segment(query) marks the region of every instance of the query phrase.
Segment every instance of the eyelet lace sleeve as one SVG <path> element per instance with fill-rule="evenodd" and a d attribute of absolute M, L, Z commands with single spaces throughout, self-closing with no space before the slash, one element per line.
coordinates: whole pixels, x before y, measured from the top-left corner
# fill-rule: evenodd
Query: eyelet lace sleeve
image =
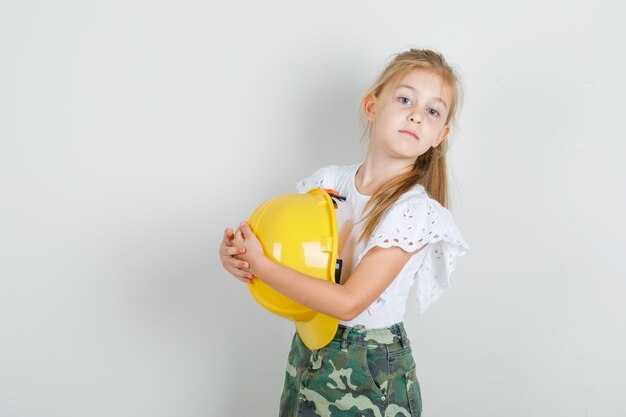
<path fill-rule="evenodd" d="M 423 193 L 406 198 L 401 198 L 389 211 L 379 223 L 368 241 L 366 248 L 359 256 L 358 263 L 373 246 L 387 247 L 397 246 L 408 252 L 413 252 L 427 243 L 429 244 L 422 250 L 426 252 L 424 259 L 416 274 L 416 280 L 415 291 L 420 304 L 420 315 L 449 287 L 450 277 L 456 266 L 456 257 L 464 255 L 470 248 L 465 242 L 461 233 L 457 227 L 450 212 L 436 200 Z"/>
<path fill-rule="evenodd" d="M 335 174 L 337 166 L 333 165 L 329 165 L 321 168 L 316 171 L 308 177 L 302 179 L 296 183 L 296 188 L 299 193 L 305 193 L 309 190 L 313 188 L 333 188 L 335 181 Z"/>

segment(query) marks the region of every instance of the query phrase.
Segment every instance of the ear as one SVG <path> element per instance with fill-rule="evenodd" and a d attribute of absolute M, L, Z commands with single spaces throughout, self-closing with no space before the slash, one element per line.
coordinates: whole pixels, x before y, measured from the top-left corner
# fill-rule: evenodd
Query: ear
<path fill-rule="evenodd" d="M 375 95 L 371 94 L 363 99 L 363 108 L 365 116 L 370 122 L 374 122 L 376 118 L 376 103 L 377 99 Z"/>
<path fill-rule="evenodd" d="M 433 148 L 436 147 L 447 138 L 450 129 L 448 125 L 446 125 L 442 130 L 438 138 L 432 145 Z"/>

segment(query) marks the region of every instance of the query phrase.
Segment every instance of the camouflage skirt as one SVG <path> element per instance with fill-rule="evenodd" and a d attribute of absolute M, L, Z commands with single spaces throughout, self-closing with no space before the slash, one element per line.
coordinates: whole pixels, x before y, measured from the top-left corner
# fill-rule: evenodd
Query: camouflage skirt
<path fill-rule="evenodd" d="M 311 350 L 306 347 L 297 333 L 294 336 L 289 354 L 284 386 L 280 404 L 280 417 L 354 417 L 358 416 L 379 417 L 419 417 L 422 411 L 421 394 L 410 344 L 402 323 L 398 323 L 388 328 L 378 329 L 366 329 L 362 326 L 348 327 L 340 325 L 334 339 L 324 348 L 317 350 Z"/>

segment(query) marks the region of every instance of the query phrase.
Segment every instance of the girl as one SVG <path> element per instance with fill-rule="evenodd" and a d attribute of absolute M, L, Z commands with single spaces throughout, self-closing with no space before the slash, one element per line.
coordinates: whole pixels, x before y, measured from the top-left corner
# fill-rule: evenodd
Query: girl
<path fill-rule="evenodd" d="M 415 371 L 416 367 L 403 323 L 408 293 L 414 282 L 422 314 L 448 287 L 450 274 L 455 268 L 456 258 L 469 250 L 447 207 L 446 141 L 453 123 L 461 94 L 459 78 L 440 53 L 429 50 L 412 49 L 396 55 L 361 101 L 361 108 L 370 130 L 368 148 L 364 162 L 347 166 L 330 165 L 322 168 L 296 184 L 298 191 L 303 193 L 314 187 L 334 189 L 345 197 L 349 215 L 337 220 L 339 236 L 339 257 L 344 261 L 340 284 L 314 278 L 279 264 L 265 256 L 259 241 L 244 221 L 235 233 L 226 228 L 219 252 L 223 267 L 240 281 L 249 282 L 253 276 L 290 298 L 319 312 L 339 319 L 339 328 L 333 340 L 324 348 L 311 351 L 305 346 L 297 333 L 293 337 L 280 405 L 280 416 L 420 416 L 422 411 L 421 392 Z"/>

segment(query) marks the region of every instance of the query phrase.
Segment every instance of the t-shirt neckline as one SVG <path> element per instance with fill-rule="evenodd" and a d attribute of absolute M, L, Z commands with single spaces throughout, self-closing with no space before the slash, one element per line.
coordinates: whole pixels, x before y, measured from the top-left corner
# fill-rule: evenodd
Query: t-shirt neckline
<path fill-rule="evenodd" d="M 356 195 L 364 199 L 370 199 L 372 195 L 366 195 L 359 192 L 356 186 L 356 175 L 359 169 L 362 165 L 364 163 L 358 163 L 353 166 L 355 166 L 354 171 L 351 176 L 351 182 L 352 188 Z M 416 190 L 418 194 L 423 192 L 425 191 L 425 187 L 421 184 L 417 183 L 419 184 L 416 184 Z"/>
<path fill-rule="evenodd" d="M 352 178 L 351 184 L 354 192 L 360 197 L 366 199 L 368 199 L 372 197 L 370 195 L 366 195 L 359 192 L 356 186 L 356 175 L 362 163 L 357 163 L 359 164 L 355 164 L 356 169 L 355 167 L 354 171 L 351 176 Z"/>

